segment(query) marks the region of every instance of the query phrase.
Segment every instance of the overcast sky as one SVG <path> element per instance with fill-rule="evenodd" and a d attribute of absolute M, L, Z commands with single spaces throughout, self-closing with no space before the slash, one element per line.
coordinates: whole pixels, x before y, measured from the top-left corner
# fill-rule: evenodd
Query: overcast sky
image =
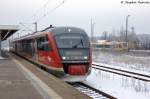
<path fill-rule="evenodd" d="M 125 19 L 127 15 L 131 15 L 129 18 L 129 30 L 133 25 L 135 28 L 135 32 L 139 34 L 150 34 L 150 3 L 148 4 L 127 4 L 125 3 L 121 4 L 121 0 L 64 0 L 66 2 L 54 11 L 52 13 L 51 10 L 58 6 L 63 0 L 0 0 L 0 24 L 3 25 L 3 24 L 8 25 L 18 25 L 20 22 L 25 23 L 32 23 L 36 21 L 38 22 L 38 28 L 39 30 L 44 28 L 52 24 L 56 26 L 73 26 L 80 27 L 87 31 L 87 32 L 90 36 L 90 22 L 91 18 L 92 18 L 95 24 L 95 30 L 94 35 L 100 35 L 104 31 L 112 32 L 113 31 L 117 31 L 122 27 L 126 28 L 125 27 Z M 31 24 L 25 24 L 27 28 L 29 26 L 33 27 L 33 25 Z M 129 0 L 122 0 L 123 1 L 131 1 Z M 130 0 L 133 1 L 139 1 L 137 0 Z M 23 29 L 23 26 L 20 27 Z"/>

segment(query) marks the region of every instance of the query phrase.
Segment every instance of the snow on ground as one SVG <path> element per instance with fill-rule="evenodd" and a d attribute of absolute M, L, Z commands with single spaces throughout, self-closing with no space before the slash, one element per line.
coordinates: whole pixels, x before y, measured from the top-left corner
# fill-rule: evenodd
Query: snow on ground
<path fill-rule="evenodd" d="M 105 64 L 104 63 L 92 62 L 93 64 L 97 64 L 98 65 L 112 68 L 122 70 L 128 71 L 140 74 L 142 74 L 150 76 L 150 72 L 138 70 L 126 68 L 124 67 L 111 65 Z"/>
<path fill-rule="evenodd" d="M 139 52 L 146 53 L 150 53 L 150 50 L 131 50 L 129 51 L 135 52 Z"/>
<path fill-rule="evenodd" d="M 149 99 L 150 95 L 150 83 L 148 82 L 141 81 L 136 79 L 123 76 L 121 76 L 119 75 L 106 72 L 93 69 L 92 70 L 92 71 L 90 75 L 91 76 L 88 76 L 86 83 L 109 94 L 113 95 L 113 96 L 118 98 L 119 99 Z"/>
<path fill-rule="evenodd" d="M 84 81 L 88 84 L 95 87 L 96 88 L 113 95 L 114 96 L 120 99 L 149 99 L 150 95 L 150 82 L 146 82 L 132 78 L 127 77 L 107 72 L 94 69 L 92 69 L 92 71 L 90 75 L 88 76 L 87 81 Z M 119 52 L 119 53 L 106 52 L 102 51 L 98 50 L 100 51 L 94 51 L 93 54 L 93 61 L 96 63 L 104 64 L 105 66 L 107 63 L 107 66 L 112 67 L 119 68 L 127 70 L 131 70 L 135 72 L 138 72 L 143 73 L 149 75 L 150 73 L 150 56 L 146 54 L 140 54 L 126 53 Z"/>
<path fill-rule="evenodd" d="M 150 72 L 150 55 L 146 54 L 136 54 L 138 55 L 131 53 L 133 52 L 127 53 L 118 52 L 120 53 L 115 52 L 113 53 L 114 52 L 109 52 L 97 50 L 98 51 L 93 51 L 93 61 L 99 63 L 103 63 L 115 66 L 123 67 L 131 69 L 133 69 L 137 70 Z"/>

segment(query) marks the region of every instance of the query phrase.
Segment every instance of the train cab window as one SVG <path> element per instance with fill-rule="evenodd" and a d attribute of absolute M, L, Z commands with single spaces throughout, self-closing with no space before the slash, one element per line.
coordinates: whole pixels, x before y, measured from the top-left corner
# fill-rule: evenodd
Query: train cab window
<path fill-rule="evenodd" d="M 43 51 L 50 51 L 51 50 L 50 45 L 48 41 L 48 40 L 47 36 L 43 36 L 45 37 L 41 37 L 37 38 L 37 49 Z"/>

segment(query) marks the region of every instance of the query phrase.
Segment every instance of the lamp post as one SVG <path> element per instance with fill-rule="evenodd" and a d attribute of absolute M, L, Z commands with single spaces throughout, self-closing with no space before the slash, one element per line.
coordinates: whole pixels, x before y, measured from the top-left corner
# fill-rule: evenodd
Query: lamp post
<path fill-rule="evenodd" d="M 127 15 L 126 18 L 126 41 L 127 49 L 129 52 L 128 40 L 127 35 L 128 37 L 128 19 L 130 16 L 131 15 Z"/>
<path fill-rule="evenodd" d="M 94 26 L 95 24 L 91 18 L 91 40 L 92 44 L 94 40 Z"/>

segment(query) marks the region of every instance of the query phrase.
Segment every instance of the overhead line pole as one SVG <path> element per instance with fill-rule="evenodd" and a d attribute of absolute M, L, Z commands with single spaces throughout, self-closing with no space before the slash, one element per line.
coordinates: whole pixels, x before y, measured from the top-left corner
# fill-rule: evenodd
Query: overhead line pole
<path fill-rule="evenodd" d="M 0 32 L 0 57 L 1 55 L 1 30 Z"/>
<path fill-rule="evenodd" d="M 128 39 L 127 35 L 128 37 L 128 19 L 130 16 L 131 15 L 127 15 L 126 18 L 126 38 L 127 50 L 129 51 Z"/>
<path fill-rule="evenodd" d="M 92 19 L 91 20 L 91 40 L 92 44 L 94 40 L 94 23 Z"/>
<path fill-rule="evenodd" d="M 91 43 L 93 40 L 93 31 L 92 28 L 93 30 L 92 23 L 92 18 L 91 20 Z"/>
<path fill-rule="evenodd" d="M 37 22 L 32 23 L 35 24 L 35 32 L 37 32 Z"/>

